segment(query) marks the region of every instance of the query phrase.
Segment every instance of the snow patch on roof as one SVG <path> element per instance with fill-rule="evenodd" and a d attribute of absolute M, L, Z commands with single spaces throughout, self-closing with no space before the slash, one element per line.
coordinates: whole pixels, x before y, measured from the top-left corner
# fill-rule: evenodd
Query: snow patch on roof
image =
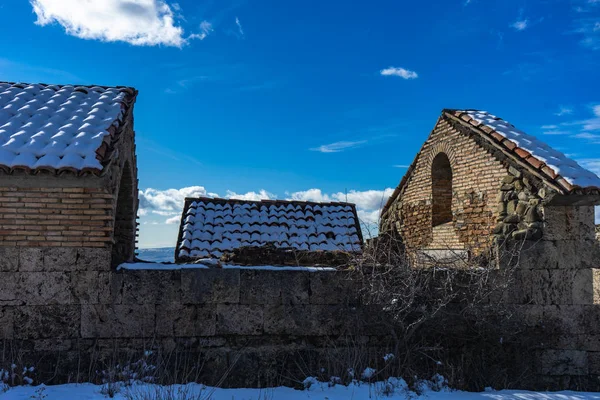
<path fill-rule="evenodd" d="M 493 129 L 500 135 L 513 142 L 520 148 L 525 150 L 538 159 L 543 162 L 557 174 L 561 176 L 569 183 L 574 186 L 585 188 L 591 187 L 600 188 L 600 178 L 592 172 L 584 168 L 561 152 L 553 149 L 547 144 L 535 137 L 527 134 L 516 128 L 511 124 L 485 111 L 471 110 L 464 110 L 472 119 Z"/>
<path fill-rule="evenodd" d="M 10 168 L 18 167 L 32 169 L 42 168 L 55 169 L 67 168 L 81 170 L 89 168 L 99 170 L 103 168 L 96 154 L 106 136 L 110 135 L 108 128 L 112 125 L 117 126 L 123 116 L 124 108 L 125 89 L 98 87 L 56 86 L 52 85 L 0 83 L 0 164 Z"/>
<path fill-rule="evenodd" d="M 270 243 L 279 248 L 313 251 L 330 251 L 339 250 L 351 252 L 360 252 L 362 243 L 358 230 L 357 218 L 354 208 L 347 204 L 329 204 L 307 203 L 302 205 L 290 202 L 239 202 L 215 203 L 210 198 L 189 203 L 182 219 L 181 238 L 178 244 L 178 256 L 195 258 L 212 257 L 219 257 L 225 252 L 247 246 L 260 247 Z"/>

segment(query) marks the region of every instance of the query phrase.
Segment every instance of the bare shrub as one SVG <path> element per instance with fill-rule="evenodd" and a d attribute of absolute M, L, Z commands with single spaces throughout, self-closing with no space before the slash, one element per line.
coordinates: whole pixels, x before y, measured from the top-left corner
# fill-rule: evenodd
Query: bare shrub
<path fill-rule="evenodd" d="M 458 255 L 450 262 L 438 262 L 434 259 L 426 260 L 415 258 L 414 253 L 406 251 L 400 237 L 384 235 L 370 241 L 362 257 L 356 260 L 350 278 L 358 281 L 362 301 L 367 308 L 373 310 L 365 323 L 378 324 L 393 339 L 391 352 L 395 360 L 387 366 L 385 372 L 381 367 L 377 372 L 378 379 L 391 375 L 412 378 L 419 376 L 430 378 L 438 373 L 444 375 L 454 387 L 481 389 L 487 385 L 506 386 L 511 367 L 507 359 L 512 353 L 507 352 L 507 346 L 519 342 L 513 339 L 521 331 L 512 321 L 513 311 L 503 301 L 507 291 L 514 283 L 514 274 L 519 262 L 520 244 L 513 243 L 509 246 L 497 242 L 490 253 L 479 257 L 467 259 Z"/>

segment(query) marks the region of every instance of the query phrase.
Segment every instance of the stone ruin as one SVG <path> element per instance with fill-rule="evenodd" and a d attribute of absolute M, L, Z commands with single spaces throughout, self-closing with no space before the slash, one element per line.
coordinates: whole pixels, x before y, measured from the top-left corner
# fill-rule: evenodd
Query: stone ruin
<path fill-rule="evenodd" d="M 52 383 L 98 379 L 89 372 L 103 369 L 116 359 L 131 359 L 148 350 L 203 360 L 205 383 L 217 383 L 223 371 L 236 368 L 228 383 L 231 387 L 274 383 L 282 370 L 298 369 L 295 359 L 299 352 L 311 359 L 311 367 L 317 367 L 334 347 L 342 353 L 348 341 L 359 342 L 372 355 L 390 347 L 391 339 L 375 309 L 361 306 L 355 284 L 333 269 L 289 268 L 214 268 L 148 264 L 129 269 L 118 266 L 134 261 L 137 226 L 138 190 L 132 109 L 138 91 L 126 87 L 34 85 L 0 82 L 0 132 L 7 143 L 0 155 L 1 228 L 0 233 L 0 337 L 4 346 L 0 363 L 6 365 L 16 359 L 35 364 L 39 381 Z M 493 254 L 496 248 L 526 241 L 513 287 L 502 301 L 515 307 L 523 325 L 545 328 L 551 320 L 559 330 L 548 332 L 531 347 L 530 358 L 535 375 L 530 387 L 555 388 L 597 388 L 600 377 L 600 251 L 594 227 L 594 205 L 600 204 L 600 192 L 592 174 L 503 121 L 482 112 L 444 110 L 434 129 L 382 212 L 380 232 L 396 234 L 417 263 L 426 258 L 428 266 L 453 256 L 468 260 Z M 336 223 L 327 224 L 334 235 L 296 233 L 283 238 L 300 246 L 329 246 L 329 240 L 337 240 Z M 207 250 L 191 229 L 187 239 L 183 213 L 177 257 L 189 257 Z M 344 246 L 362 245 L 359 228 L 355 237 L 340 236 Z M 349 225 L 355 211 L 336 205 Z M 9 140 L 18 131 L 20 140 Z M 256 254 L 237 254 L 255 259 Z"/>

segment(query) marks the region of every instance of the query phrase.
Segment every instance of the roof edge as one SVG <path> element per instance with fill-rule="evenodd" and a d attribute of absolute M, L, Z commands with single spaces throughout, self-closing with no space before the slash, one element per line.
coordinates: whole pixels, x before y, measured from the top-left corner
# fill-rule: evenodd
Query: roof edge
<path fill-rule="evenodd" d="M 228 203 L 232 202 L 239 203 L 262 204 L 278 203 L 298 205 L 333 205 L 331 206 L 340 205 L 347 206 L 356 207 L 355 203 L 345 202 L 318 202 L 314 201 L 292 200 L 282 200 L 274 199 L 276 200 L 267 199 L 255 200 L 235 199 L 231 199 L 215 197 L 207 197 L 202 196 L 198 197 L 187 197 L 183 200 L 187 203 L 189 201 L 207 201 L 219 203 Z"/>

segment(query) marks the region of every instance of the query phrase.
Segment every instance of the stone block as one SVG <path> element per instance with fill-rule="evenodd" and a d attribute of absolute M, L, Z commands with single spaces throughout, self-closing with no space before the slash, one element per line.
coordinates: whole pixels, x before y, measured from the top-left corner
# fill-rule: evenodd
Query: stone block
<path fill-rule="evenodd" d="M 311 312 L 311 305 L 274 305 L 265 308 L 264 313 L 264 333 L 271 335 L 308 335 L 312 333 Z"/>
<path fill-rule="evenodd" d="M 581 334 L 579 335 L 571 336 L 566 339 L 574 342 L 576 347 L 575 349 L 588 351 L 595 352 L 600 352 L 600 334 Z"/>
<path fill-rule="evenodd" d="M 71 281 L 72 304 L 97 304 L 99 301 L 100 288 L 99 283 L 99 271 L 76 271 L 70 273 Z"/>
<path fill-rule="evenodd" d="M 11 307 L 0 307 L 0 339 L 9 339 L 13 337 L 14 333 L 14 309 Z"/>
<path fill-rule="evenodd" d="M 279 335 L 292 335 L 301 336 L 305 335 L 316 336 L 321 336 L 338 335 L 344 333 L 348 333 L 353 327 L 358 327 L 353 318 L 354 313 L 350 310 L 342 306 L 334 305 L 279 305 L 279 306 L 266 307 L 264 315 L 264 330 L 266 334 Z M 358 333 L 358 329 L 354 333 Z"/>
<path fill-rule="evenodd" d="M 27 247 L 21 247 L 19 254 L 19 271 L 43 271 L 44 265 L 44 259 L 43 248 Z"/>
<path fill-rule="evenodd" d="M 587 352 L 575 350 L 544 350 L 541 354 L 540 364 L 541 370 L 540 372 L 545 375 L 587 375 L 588 371 L 588 363 Z"/>
<path fill-rule="evenodd" d="M 43 264 L 43 271 L 72 271 L 77 269 L 77 255 L 78 249 L 73 247 L 50 247 L 42 250 Z"/>
<path fill-rule="evenodd" d="M 587 353 L 588 359 L 588 370 L 589 374 L 596 375 L 600 375 L 600 352 L 589 352 Z"/>
<path fill-rule="evenodd" d="M 185 269 L 181 271 L 181 285 L 182 289 L 181 300 L 183 304 L 194 304 L 217 303 L 235 304 L 239 303 L 240 295 L 240 269 Z"/>
<path fill-rule="evenodd" d="M 104 305 L 81 305 L 81 336 L 84 338 L 123 338 L 150 337 L 154 336 L 155 314 L 155 306 L 150 304 L 142 305 L 124 305 L 120 304 Z"/>
<path fill-rule="evenodd" d="M 111 248 L 77 248 L 76 269 L 83 269 L 99 271 L 111 271 Z"/>
<path fill-rule="evenodd" d="M 0 247 L 0 272 L 12 272 L 17 271 L 19 266 L 20 252 L 20 247 Z"/>
<path fill-rule="evenodd" d="M 26 305 L 41 305 L 68 304 L 72 303 L 71 288 L 71 282 L 69 273 L 65 272 L 21 272 L 18 286 L 19 298 L 23 300 Z"/>
<path fill-rule="evenodd" d="M 58 351 L 63 352 L 71 350 L 74 348 L 74 339 L 40 339 L 34 341 L 34 351 L 49 352 L 53 352 Z"/>
<path fill-rule="evenodd" d="M 305 271 L 291 271 L 285 270 L 279 271 L 242 269 L 240 272 L 240 304 L 307 304 L 309 300 L 309 277 L 310 273 Z"/>
<path fill-rule="evenodd" d="M 122 304 L 160 304 L 179 303 L 181 298 L 181 272 L 164 270 L 160 271 L 137 270 L 127 271 L 121 271 L 122 277 Z"/>
<path fill-rule="evenodd" d="M 549 270 L 549 284 L 539 291 L 545 294 L 545 296 L 542 300 L 546 304 L 568 305 L 573 303 L 573 293 L 575 277 L 579 270 L 571 270 L 559 269 L 557 270 Z"/>
<path fill-rule="evenodd" d="M 526 244 L 519 248 L 514 250 L 516 256 L 513 262 L 517 262 L 520 269 L 573 269 L 600 268 L 600 247 L 593 242 L 588 240 L 554 240 L 552 241 L 544 239 L 532 244 Z"/>
<path fill-rule="evenodd" d="M 19 292 L 19 282 L 20 274 L 17 272 L 0 272 L 0 306 L 11 305 L 21 305 L 25 303 L 22 297 Z"/>
<path fill-rule="evenodd" d="M 217 304 L 216 329 L 216 335 L 259 335 L 263 333 L 264 319 L 264 307 L 260 305 Z"/>
<path fill-rule="evenodd" d="M 577 270 L 573 278 L 572 296 L 573 300 L 573 304 L 600 304 L 600 269 L 596 268 L 589 268 L 585 269 L 581 269 Z"/>
<path fill-rule="evenodd" d="M 79 336 L 80 324 L 80 307 L 76 305 L 47 305 L 43 306 L 22 306 L 14 309 L 14 335 L 15 339 L 58 339 L 75 338 Z"/>
<path fill-rule="evenodd" d="M 102 271 L 98 272 L 99 298 L 99 304 L 121 304 L 123 296 L 123 286 L 124 276 L 122 272 L 110 271 L 106 272 Z"/>
<path fill-rule="evenodd" d="M 174 337 L 214 336 L 216 331 L 216 305 L 212 304 L 198 305 L 162 304 L 157 306 L 156 311 L 156 332 L 157 336 Z"/>
<path fill-rule="evenodd" d="M 278 271 L 249 270 L 240 270 L 240 296 L 239 300 L 240 304 L 281 304 L 281 285 L 285 279 L 282 274 L 286 271 L 276 272 Z"/>
<path fill-rule="evenodd" d="M 337 272 L 324 272 L 315 272 L 310 274 L 310 304 L 319 304 L 323 305 L 336 304 L 356 304 L 358 296 L 358 289 L 356 283 L 351 280 L 347 273 Z"/>
<path fill-rule="evenodd" d="M 545 223 L 544 224 L 544 239 L 549 240 L 595 240 L 595 214 L 593 206 L 545 206 L 543 209 Z"/>

